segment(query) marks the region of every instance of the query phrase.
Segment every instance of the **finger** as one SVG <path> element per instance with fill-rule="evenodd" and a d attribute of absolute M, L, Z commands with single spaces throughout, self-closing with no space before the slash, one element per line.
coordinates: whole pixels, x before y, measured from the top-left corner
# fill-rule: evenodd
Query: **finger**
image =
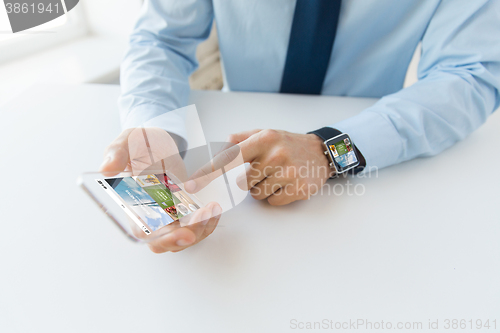
<path fill-rule="evenodd" d="M 223 151 L 218 154 L 210 161 L 196 171 L 184 185 L 187 192 L 191 193 L 195 193 L 202 189 L 215 179 L 221 176 L 225 172 L 244 164 L 243 156 L 240 147 L 237 145 L 233 145 L 232 147 Z"/>
<path fill-rule="evenodd" d="M 206 224 L 203 233 L 199 239 L 198 242 L 204 239 L 210 235 L 215 229 L 217 226 L 220 219 L 222 212 L 222 208 L 217 204 L 212 207 L 212 212 L 211 217 Z"/>
<path fill-rule="evenodd" d="M 212 202 L 204 207 L 198 210 L 194 213 L 184 217 L 179 220 L 182 226 L 185 226 L 189 228 L 196 234 L 198 241 L 202 238 L 209 223 L 212 218 L 216 216 L 221 214 L 222 209 L 218 203 Z"/>
<path fill-rule="evenodd" d="M 278 191 L 287 184 L 287 180 L 283 178 L 277 178 L 272 176 L 265 179 L 251 188 L 250 193 L 254 199 L 258 200 L 262 200 L 267 198 L 271 196 Z"/>
<path fill-rule="evenodd" d="M 190 245 L 191 246 L 192 246 L 200 242 L 210 235 L 215 229 L 217 225 L 221 215 L 222 209 L 217 203 L 213 208 L 212 211 L 212 216 L 207 222 L 203 222 L 201 223 L 206 223 L 203 230 L 202 234 L 198 236 L 196 242 Z M 175 250 L 171 252 L 177 252 L 183 250 L 181 249 L 179 250 Z"/>
<path fill-rule="evenodd" d="M 267 198 L 270 205 L 277 206 L 286 205 L 295 201 L 299 200 L 303 200 L 307 198 L 307 196 L 301 194 L 299 190 L 295 185 L 289 184 L 283 187 L 277 191 Z"/>
<path fill-rule="evenodd" d="M 104 160 L 100 168 L 100 172 L 105 173 L 106 176 L 112 176 L 124 170 L 128 165 L 129 161 L 128 140 L 128 136 L 134 129 L 129 129 L 124 131 L 105 149 Z"/>
<path fill-rule="evenodd" d="M 182 218 L 182 223 L 180 220 L 181 225 L 184 225 L 191 230 L 195 234 L 197 241 L 199 240 L 202 235 L 209 220 L 212 216 L 212 206 L 215 204 L 211 204 L 199 209 L 194 213 L 188 215 Z"/>
<path fill-rule="evenodd" d="M 210 218 L 201 236 L 197 238 L 196 242 L 188 246 L 189 247 L 193 246 L 204 240 L 206 238 L 211 234 L 212 234 L 216 227 L 220 218 L 220 216 L 221 215 Z M 186 248 L 181 248 L 183 249 L 175 250 L 170 251 L 172 252 L 178 252 L 183 250 Z"/>
<path fill-rule="evenodd" d="M 178 251 L 184 249 L 189 246 L 196 242 L 196 236 L 193 231 L 187 228 L 179 228 L 155 240 L 151 241 L 148 245 L 152 252 L 157 253 L 163 253 L 169 251 Z"/>
<path fill-rule="evenodd" d="M 203 235 L 203 238 L 205 238 L 211 234 L 215 229 L 217 226 L 221 216 L 222 210 L 219 205 L 219 207 L 220 209 L 212 211 L 212 217 L 207 224 Z"/>
<path fill-rule="evenodd" d="M 219 149 L 216 149 L 217 151 L 216 155 L 225 150 L 230 148 L 235 145 L 247 139 L 251 136 L 263 130 L 259 129 L 255 129 L 253 130 L 245 131 L 237 133 L 231 134 L 227 137 L 226 142 L 226 143 L 222 145 Z"/>
<path fill-rule="evenodd" d="M 236 179 L 236 183 L 241 190 L 247 191 L 249 190 L 265 179 L 267 177 L 273 173 L 273 167 L 266 165 L 265 167 L 264 164 L 259 161 L 253 161 L 249 166 L 246 171 L 239 174 Z"/>
<path fill-rule="evenodd" d="M 229 135 L 229 136 L 226 141 L 227 141 L 234 144 L 238 144 L 243 141 L 247 139 L 251 136 L 263 130 L 259 129 L 255 129 L 253 130 L 245 131 Z"/>
<path fill-rule="evenodd" d="M 239 146 L 245 162 L 251 162 L 255 160 L 260 156 L 261 156 L 263 152 L 267 151 L 270 147 L 271 142 L 268 140 L 266 140 L 269 132 L 269 129 L 264 131 L 260 131 L 249 137 L 245 140 L 239 143 L 238 146 Z M 264 140 L 261 139 L 264 138 Z"/>
<path fill-rule="evenodd" d="M 243 191 L 247 191 L 251 189 L 258 184 L 263 181 L 268 177 L 276 173 L 278 167 L 258 160 L 251 163 L 249 168 L 244 172 L 240 173 L 236 179 L 236 183 Z"/>
<path fill-rule="evenodd" d="M 193 213 L 188 226 L 177 229 L 153 241 L 148 244 L 152 252 L 157 253 L 161 253 L 169 251 L 173 252 L 177 252 L 198 243 L 212 233 L 218 223 L 222 209 L 219 204 L 212 202 L 205 207 Z"/>
<path fill-rule="evenodd" d="M 195 193 L 205 187 L 215 179 L 222 175 L 223 172 L 227 172 L 230 170 L 247 162 L 252 162 L 264 152 L 265 147 L 259 144 L 258 139 L 258 135 L 263 132 L 258 132 L 239 144 L 235 145 L 215 156 L 211 161 L 195 172 L 185 184 L 186 191 L 190 193 Z"/>

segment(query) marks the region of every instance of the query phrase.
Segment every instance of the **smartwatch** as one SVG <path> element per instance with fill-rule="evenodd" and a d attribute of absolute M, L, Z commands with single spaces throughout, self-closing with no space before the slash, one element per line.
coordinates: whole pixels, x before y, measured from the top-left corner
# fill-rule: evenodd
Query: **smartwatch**
<path fill-rule="evenodd" d="M 330 167 L 335 173 L 334 177 L 349 171 L 354 174 L 363 170 L 366 165 L 366 162 L 363 156 L 356 147 L 349 135 L 331 127 L 325 127 L 307 134 L 314 134 L 321 138 L 324 142 L 323 143 L 325 149 L 324 153 L 329 162 Z"/>

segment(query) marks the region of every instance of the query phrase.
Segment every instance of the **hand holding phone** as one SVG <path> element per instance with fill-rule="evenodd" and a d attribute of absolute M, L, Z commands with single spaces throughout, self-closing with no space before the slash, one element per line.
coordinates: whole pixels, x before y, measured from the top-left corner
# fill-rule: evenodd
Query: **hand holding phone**
<path fill-rule="evenodd" d="M 106 149 L 104 161 L 101 167 L 102 179 L 96 179 L 114 200 L 120 203 L 127 212 L 131 220 L 130 229 L 133 233 L 133 237 L 146 241 L 153 252 L 160 253 L 168 251 L 177 252 L 197 243 L 213 232 L 219 220 L 222 209 L 219 204 L 212 202 L 202 207 L 193 196 L 182 190 L 182 183 L 188 179 L 185 166 L 176 144 L 171 135 L 161 128 L 141 128 L 124 130 Z"/>

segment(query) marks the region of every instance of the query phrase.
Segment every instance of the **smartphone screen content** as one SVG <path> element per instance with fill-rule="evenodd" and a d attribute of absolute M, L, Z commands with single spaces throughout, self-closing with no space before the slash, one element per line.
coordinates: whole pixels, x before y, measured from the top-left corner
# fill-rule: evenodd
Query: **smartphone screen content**
<path fill-rule="evenodd" d="M 126 212 L 133 221 L 148 235 L 155 231 L 176 221 L 200 208 L 189 196 L 173 181 L 165 174 L 152 174 L 133 177 L 122 177 L 99 179 L 95 179 L 102 187 Z"/>

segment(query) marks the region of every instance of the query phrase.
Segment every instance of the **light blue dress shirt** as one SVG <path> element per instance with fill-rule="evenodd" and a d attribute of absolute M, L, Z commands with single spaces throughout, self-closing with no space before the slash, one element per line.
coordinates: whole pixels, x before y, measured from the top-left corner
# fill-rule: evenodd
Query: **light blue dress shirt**
<path fill-rule="evenodd" d="M 500 0 L 343 0 L 337 34 L 323 88 L 323 95 L 370 97 L 383 97 L 376 104 L 353 117 L 335 124 L 324 123 L 349 134 L 365 157 L 369 166 L 384 167 L 417 157 L 434 155 L 457 142 L 479 127 L 500 104 Z M 189 92 L 188 76 L 197 68 L 195 53 L 197 45 L 209 36 L 214 17 L 217 22 L 219 41 L 225 77 L 225 89 L 236 91 L 279 92 L 284 67 L 295 4 L 294 0 L 146 0 L 134 31 L 131 36 L 129 49 L 122 65 L 122 96 L 119 101 L 123 127 L 137 126 L 156 116 L 187 105 Z M 410 87 L 402 89 L 408 66 L 418 42 L 422 42 L 422 53 L 418 71 L 419 81 Z M 178 117 L 163 126 L 169 131 L 185 138 L 183 118 Z"/>

